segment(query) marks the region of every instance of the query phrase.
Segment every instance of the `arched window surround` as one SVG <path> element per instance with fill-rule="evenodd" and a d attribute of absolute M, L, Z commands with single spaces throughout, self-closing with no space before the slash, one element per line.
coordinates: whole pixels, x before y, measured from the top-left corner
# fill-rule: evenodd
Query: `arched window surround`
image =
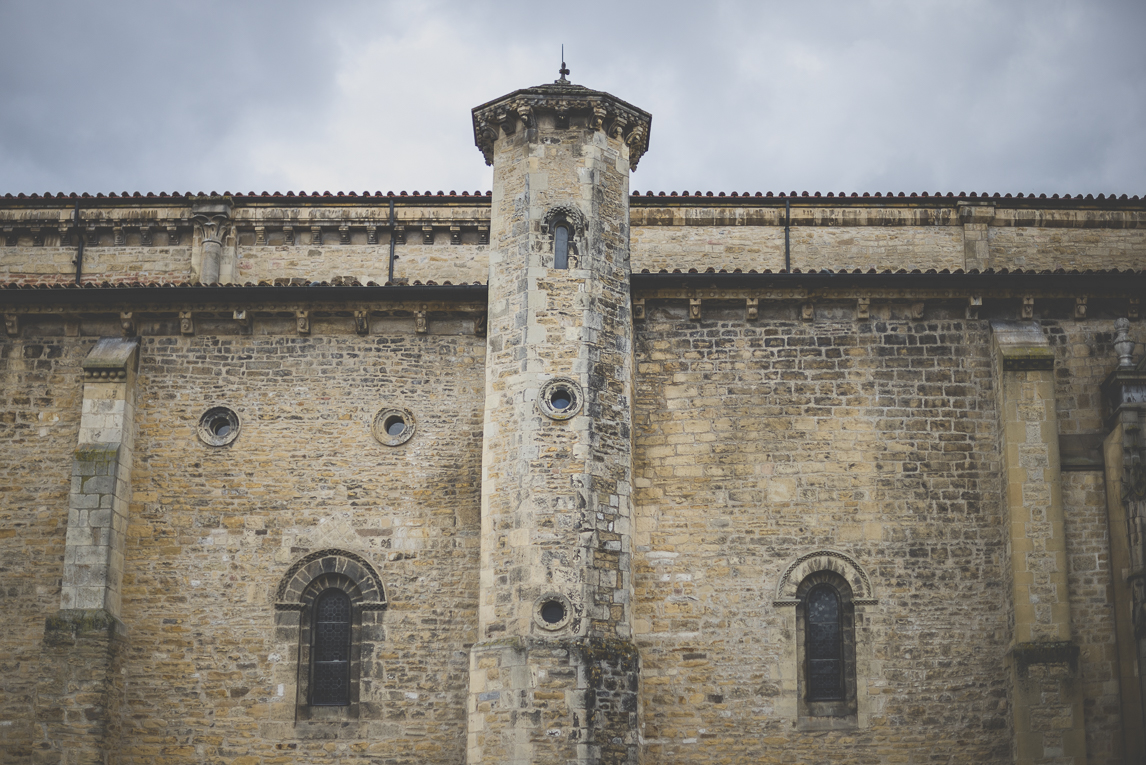
<path fill-rule="evenodd" d="M 544 265 L 558 270 L 582 268 L 582 254 L 585 250 L 585 234 L 584 215 L 574 206 L 562 205 L 550 209 L 544 217 L 542 224 L 542 234 L 547 237 L 548 245 L 547 261 Z M 565 229 L 565 256 L 564 265 L 559 259 L 559 237 L 558 229 Z"/>
<path fill-rule="evenodd" d="M 822 549 L 801 556 L 790 563 L 783 571 L 777 583 L 773 604 L 783 617 L 785 639 L 782 643 L 780 674 L 782 683 L 776 710 L 803 730 L 847 730 L 867 727 L 870 716 L 870 701 L 866 690 L 875 679 L 871 673 L 873 664 L 868 611 L 878 604 L 870 577 L 854 558 L 841 551 Z M 809 667 L 806 641 L 808 636 L 808 596 L 826 587 L 838 598 L 841 639 L 842 687 L 840 698 L 828 699 L 809 694 Z"/>
<path fill-rule="evenodd" d="M 329 549 L 315 552 L 296 562 L 280 580 L 275 599 L 276 642 L 284 649 L 280 654 L 297 660 L 294 674 L 295 720 L 350 720 L 359 718 L 361 684 L 376 644 L 384 639 L 381 617 L 387 603 L 383 586 L 375 568 L 361 556 L 344 550 Z M 315 609 L 320 599 L 332 589 L 342 592 L 350 601 L 350 643 L 347 692 L 343 703 L 325 704 L 315 699 L 313 691 L 316 614 Z"/>

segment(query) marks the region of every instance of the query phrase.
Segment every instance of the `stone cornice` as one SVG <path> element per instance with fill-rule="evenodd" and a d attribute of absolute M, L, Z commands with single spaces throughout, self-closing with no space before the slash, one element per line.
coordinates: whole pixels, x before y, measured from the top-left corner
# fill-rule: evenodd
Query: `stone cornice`
<path fill-rule="evenodd" d="M 537 112 L 549 112 L 562 116 L 580 113 L 586 115 L 588 126 L 627 143 L 630 153 L 630 168 L 635 170 L 640 159 L 647 150 L 652 119 L 650 114 L 610 94 L 571 84 L 555 83 L 519 90 L 474 108 L 472 114 L 475 144 L 482 152 L 488 165 L 493 165 L 493 145 L 502 132 L 509 134 L 516 132 L 518 121 L 527 129 L 535 127 Z"/>

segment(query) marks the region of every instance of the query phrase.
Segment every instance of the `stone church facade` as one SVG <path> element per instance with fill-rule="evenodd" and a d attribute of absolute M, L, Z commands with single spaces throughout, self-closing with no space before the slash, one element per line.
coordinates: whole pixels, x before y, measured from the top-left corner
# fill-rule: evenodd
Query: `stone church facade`
<path fill-rule="evenodd" d="M 1142 763 L 1146 643 L 1146 352 L 1146 201 L 1135 197 L 631 192 L 630 176 L 650 144 L 651 115 L 617 98 L 561 80 L 515 92 L 473 109 L 474 140 L 493 170 L 492 193 L 8 195 L 0 199 L 0 371 L 0 486 L 0 762 L 28 764 L 529 763 Z"/>

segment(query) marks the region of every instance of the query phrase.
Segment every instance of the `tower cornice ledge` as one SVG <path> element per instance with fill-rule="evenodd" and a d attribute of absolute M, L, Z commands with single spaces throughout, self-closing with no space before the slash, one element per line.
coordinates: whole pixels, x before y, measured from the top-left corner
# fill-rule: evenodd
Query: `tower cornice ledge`
<path fill-rule="evenodd" d="M 622 139 L 629 147 L 630 169 L 635 170 L 640 159 L 648 149 L 652 115 L 606 92 L 596 91 L 577 85 L 559 82 L 518 90 L 472 109 L 475 144 L 482 152 L 488 165 L 492 165 L 494 143 L 501 134 L 511 135 L 518 130 L 519 122 L 524 129 L 535 128 L 539 114 L 547 113 L 566 118 L 576 118 L 588 128 L 605 132 L 610 137 Z"/>

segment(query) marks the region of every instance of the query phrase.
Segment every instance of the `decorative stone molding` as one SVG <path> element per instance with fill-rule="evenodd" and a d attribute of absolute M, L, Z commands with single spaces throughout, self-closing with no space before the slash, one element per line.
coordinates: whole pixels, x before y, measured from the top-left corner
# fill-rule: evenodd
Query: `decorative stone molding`
<path fill-rule="evenodd" d="M 832 571 L 844 578 L 852 588 L 852 603 L 858 606 L 874 605 L 878 603 L 869 575 L 854 558 L 838 550 L 823 549 L 800 556 L 786 567 L 778 582 L 773 603 L 775 607 L 796 606 L 801 602 L 797 595 L 798 586 L 810 575 L 820 571 Z"/>
<path fill-rule="evenodd" d="M 536 128 L 538 113 L 545 112 L 553 114 L 564 122 L 577 114 L 591 129 L 603 132 L 611 138 L 622 140 L 629 148 L 630 169 L 635 170 L 640 159 L 647 150 L 651 123 L 650 114 L 609 94 L 566 82 L 558 82 L 520 90 L 474 108 L 472 112 L 475 144 L 482 152 L 488 165 L 493 165 L 493 145 L 501 134 L 512 135 L 517 131 L 519 121 L 525 129 Z"/>
<path fill-rule="evenodd" d="M 363 610 L 381 610 L 386 608 L 388 602 L 383 584 L 376 568 L 362 556 L 342 549 L 324 549 L 310 554 L 294 563 L 280 580 L 275 592 L 274 605 L 276 610 L 300 610 L 306 606 L 303 597 L 311 583 L 316 579 L 327 574 L 343 575 L 355 583 L 357 591 L 350 594 L 357 607 Z"/>
<path fill-rule="evenodd" d="M 554 377 L 543 384 L 539 390 L 537 402 L 539 410 L 546 416 L 555 420 L 566 420 L 572 418 L 580 411 L 584 397 L 581 387 L 576 381 L 569 377 Z"/>
<path fill-rule="evenodd" d="M 388 407 L 380 410 L 375 416 L 372 423 L 371 430 L 374 437 L 380 444 L 393 447 L 403 444 L 410 440 L 416 431 L 416 421 L 412 412 L 408 409 L 400 407 Z"/>
<path fill-rule="evenodd" d="M 1054 369 L 1055 355 L 1040 326 L 1032 321 L 1024 322 L 996 321 L 991 322 L 992 330 L 997 341 L 1003 364 L 1003 371 L 1046 371 Z"/>
<path fill-rule="evenodd" d="M 215 406 L 207 410 L 200 418 L 197 428 L 197 435 L 204 444 L 215 447 L 225 446 L 234 442 L 238 437 L 241 427 L 241 422 L 236 412 L 231 408 L 224 406 Z"/>
<path fill-rule="evenodd" d="M 535 601 L 532 615 L 534 624 L 539 628 L 547 632 L 556 632 L 564 629 L 574 622 L 575 610 L 571 601 L 565 595 L 555 592 L 550 592 L 544 594 Z"/>
<path fill-rule="evenodd" d="M 124 337 L 134 337 L 137 333 L 133 316 L 133 312 L 121 312 L 120 315 L 121 329 Z"/>
<path fill-rule="evenodd" d="M 19 333 L 18 315 L 14 314 L 5 314 L 5 326 L 6 334 L 10 337 L 16 337 Z"/>
<path fill-rule="evenodd" d="M 857 298 L 856 315 L 857 320 L 866 320 L 870 318 L 870 298 L 866 297 Z"/>

